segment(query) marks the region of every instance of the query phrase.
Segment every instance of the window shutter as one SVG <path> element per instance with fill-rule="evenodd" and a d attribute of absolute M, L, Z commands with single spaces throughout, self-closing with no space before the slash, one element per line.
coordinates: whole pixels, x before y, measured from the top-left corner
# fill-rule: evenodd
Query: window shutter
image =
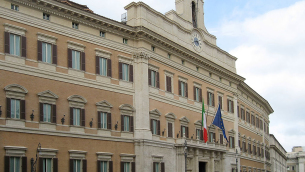
<path fill-rule="evenodd" d="M 190 138 L 189 137 L 188 127 L 185 127 L 186 131 L 186 138 Z"/>
<path fill-rule="evenodd" d="M 227 99 L 227 110 L 229 113 L 229 99 Z"/>
<path fill-rule="evenodd" d="M 52 119 L 53 121 L 51 122 L 56 124 L 57 123 L 56 118 L 57 120 L 56 115 L 57 117 L 56 109 L 56 105 L 52 105 L 52 116 L 53 114 Z"/>
<path fill-rule="evenodd" d="M 223 109 L 222 104 L 222 97 L 220 96 L 218 96 L 218 101 L 220 105 L 220 108 Z"/>
<path fill-rule="evenodd" d="M 11 118 L 11 99 L 10 98 L 6 98 L 7 102 L 6 100 L 6 108 L 7 114 L 7 118 Z"/>
<path fill-rule="evenodd" d="M 156 163 L 158 162 L 153 162 L 153 172 L 156 172 L 156 168 L 154 167 L 156 167 Z"/>
<path fill-rule="evenodd" d="M 69 171 L 72 172 L 73 172 L 73 159 L 70 159 L 70 165 L 69 163 L 70 167 Z"/>
<path fill-rule="evenodd" d="M 124 131 L 124 115 L 121 115 L 121 131 Z"/>
<path fill-rule="evenodd" d="M 178 81 L 178 87 L 179 95 L 181 95 L 181 81 Z"/>
<path fill-rule="evenodd" d="M 239 110 L 239 106 L 237 106 L 237 116 L 240 117 Z"/>
<path fill-rule="evenodd" d="M 122 79 L 122 64 L 123 63 L 119 62 L 119 79 Z"/>
<path fill-rule="evenodd" d="M 42 42 L 38 40 L 37 43 L 37 51 L 38 55 L 37 53 L 37 59 L 38 61 L 42 61 Z"/>
<path fill-rule="evenodd" d="M 81 63 L 82 67 L 81 65 L 81 70 L 86 71 L 86 67 L 85 62 L 86 61 L 85 58 L 85 52 L 82 52 L 81 55 Z"/>
<path fill-rule="evenodd" d="M 39 158 L 39 172 L 43 172 L 43 158 Z"/>
<path fill-rule="evenodd" d="M 96 65 L 95 63 L 96 67 L 96 74 L 100 74 L 100 69 L 99 62 L 99 58 L 100 57 L 96 56 Z"/>
<path fill-rule="evenodd" d="M 168 123 L 168 137 L 173 137 L 172 134 L 172 123 Z"/>
<path fill-rule="evenodd" d="M 161 162 L 161 172 L 165 172 L 165 163 L 163 162 Z"/>
<path fill-rule="evenodd" d="M 169 77 L 169 92 L 173 92 L 172 87 L 172 79 L 173 78 Z"/>
<path fill-rule="evenodd" d="M 100 172 L 100 167 L 101 169 L 100 165 L 101 167 L 101 161 L 98 160 L 97 163 L 97 172 Z M 109 168 L 110 168 L 110 167 L 109 166 Z"/>
<path fill-rule="evenodd" d="M 20 100 L 20 104 L 21 108 L 20 111 L 21 109 L 20 118 L 21 119 L 26 119 L 25 114 L 26 111 L 25 106 L 25 100 Z"/>
<path fill-rule="evenodd" d="M 82 121 L 81 125 L 84 126 L 85 126 L 85 109 L 81 109 L 81 121 L 82 119 L 81 123 Z"/>
<path fill-rule="evenodd" d="M 97 112 L 98 122 L 98 128 L 101 128 L 101 112 Z"/>
<path fill-rule="evenodd" d="M 180 133 L 182 139 L 183 136 L 183 126 L 181 126 L 181 132 Z"/>
<path fill-rule="evenodd" d="M 214 94 L 212 94 L 212 106 L 215 106 Z"/>
<path fill-rule="evenodd" d="M 157 120 L 157 135 L 160 135 L 160 120 Z"/>
<path fill-rule="evenodd" d="M 27 172 L 27 157 L 22 157 L 22 172 Z"/>
<path fill-rule="evenodd" d="M 26 57 L 26 37 L 25 36 L 21 36 L 22 46 L 21 44 L 22 48 L 22 57 Z"/>
<path fill-rule="evenodd" d="M 124 172 L 124 162 L 121 162 L 121 171 L 119 172 Z"/>
<path fill-rule="evenodd" d="M 110 125 L 112 124 L 111 121 L 111 113 L 107 113 L 107 129 L 110 129 L 110 131 L 112 126 Z"/>
<path fill-rule="evenodd" d="M 43 103 L 39 103 L 40 109 L 40 120 L 42 123 L 43 119 Z"/>
<path fill-rule="evenodd" d="M 233 143 L 233 148 L 235 148 L 235 139 L 236 138 L 232 137 L 232 143 L 233 141 L 232 145 Z"/>
<path fill-rule="evenodd" d="M 4 35 L 5 39 L 4 38 L 5 43 L 4 41 L 5 47 L 5 53 L 8 53 L 9 55 L 10 51 L 10 37 L 8 36 L 10 36 L 9 32 L 5 32 L 5 37 Z"/>
<path fill-rule="evenodd" d="M 132 82 L 133 82 L 133 65 L 129 65 L 129 81 Z"/>
<path fill-rule="evenodd" d="M 74 108 L 70 107 L 70 125 L 73 125 L 73 109 Z"/>
<path fill-rule="evenodd" d="M 135 166 L 135 162 L 131 162 L 131 169 L 132 167 L 131 171 L 133 172 L 137 172 L 136 171 L 135 167 L 136 168 Z"/>
<path fill-rule="evenodd" d="M 160 88 L 160 85 L 159 78 L 160 80 L 159 76 L 159 72 L 156 72 L 156 84 L 157 88 Z"/>
<path fill-rule="evenodd" d="M 200 102 L 204 101 L 202 99 L 202 89 L 199 89 L 199 96 Z"/>
<path fill-rule="evenodd" d="M 82 160 L 82 166 L 83 164 L 82 168 L 83 166 L 83 171 L 81 172 L 87 172 L 87 160 L 85 159 Z"/>
<path fill-rule="evenodd" d="M 4 170 L 5 172 L 9 172 L 10 170 L 10 157 L 9 156 L 5 156 L 4 163 Z"/>
<path fill-rule="evenodd" d="M 133 127 L 134 121 L 133 120 L 133 116 L 130 116 L 130 132 L 133 132 L 134 130 L 134 125 Z"/>
<path fill-rule="evenodd" d="M 232 113 L 234 113 L 234 101 L 232 101 L 231 105 Z"/>
<path fill-rule="evenodd" d="M 188 85 L 189 84 L 185 83 L 186 88 L 185 86 L 186 90 L 185 91 L 186 94 L 186 98 L 188 98 Z"/>
<path fill-rule="evenodd" d="M 68 49 L 68 68 L 72 68 L 72 50 L 70 49 Z"/>
<path fill-rule="evenodd" d="M 209 101 L 210 103 L 209 98 L 209 92 L 207 92 L 207 103 L 210 107 Z"/>
<path fill-rule="evenodd" d="M 149 86 L 153 85 L 151 83 L 151 69 L 148 69 L 148 82 Z"/>
<path fill-rule="evenodd" d="M 194 101 L 196 101 L 196 88 L 197 87 L 193 86 L 193 91 L 194 97 Z"/>
<path fill-rule="evenodd" d="M 224 135 L 220 134 L 220 144 L 223 144 L 223 136 Z"/>
<path fill-rule="evenodd" d="M 170 92 L 169 91 L 169 77 L 167 76 L 165 76 L 166 80 L 166 91 Z"/>
<path fill-rule="evenodd" d="M 200 130 L 200 140 L 203 140 L 203 130 Z"/>
<path fill-rule="evenodd" d="M 53 172 L 58 172 L 58 158 L 53 158 Z"/>
<path fill-rule="evenodd" d="M 153 119 L 150 119 L 150 127 L 152 134 L 153 132 Z"/>
<path fill-rule="evenodd" d="M 57 65 L 57 45 L 53 45 L 52 50 L 53 51 L 52 58 L 52 63 Z"/>
<path fill-rule="evenodd" d="M 112 77 L 112 66 L 111 59 L 107 59 L 107 75 L 108 77 Z"/>
<path fill-rule="evenodd" d="M 113 161 L 110 161 L 108 162 L 109 166 L 109 172 L 113 172 Z"/>

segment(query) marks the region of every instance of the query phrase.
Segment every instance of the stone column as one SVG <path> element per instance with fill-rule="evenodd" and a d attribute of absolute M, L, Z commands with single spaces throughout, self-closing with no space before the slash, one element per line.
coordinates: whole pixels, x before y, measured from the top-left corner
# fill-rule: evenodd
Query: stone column
<path fill-rule="evenodd" d="M 210 172 L 214 172 L 215 170 L 214 164 L 215 162 L 214 163 L 215 157 L 215 153 L 213 150 L 210 154 L 210 160 L 209 167 L 208 171 Z"/>
<path fill-rule="evenodd" d="M 199 157 L 198 159 L 199 153 L 199 149 L 194 148 L 195 150 L 194 151 L 193 166 L 193 172 L 198 172 L 199 170 Z"/>
<path fill-rule="evenodd" d="M 298 157 L 299 171 L 300 172 L 304 172 L 304 169 L 305 157 L 300 157 L 299 159 Z"/>
<path fill-rule="evenodd" d="M 150 130 L 149 117 L 149 96 L 148 75 L 148 55 L 142 52 L 138 53 L 135 53 L 134 56 L 135 63 L 134 64 L 134 90 L 135 88 L 134 105 L 136 110 L 135 114 L 134 131 L 134 138 L 145 139 L 152 139 L 152 135 Z"/>
<path fill-rule="evenodd" d="M 238 103 L 237 102 L 238 97 L 237 93 L 234 93 L 234 99 L 233 97 L 234 105 L 234 125 L 235 137 L 234 135 L 235 141 L 235 153 L 237 149 L 237 151 L 240 155 L 240 148 L 238 142 L 239 137 L 238 130 L 239 132 L 238 128 L 238 124 L 239 120 L 237 112 L 238 111 L 237 106 Z M 240 158 L 238 158 L 238 164 L 236 164 L 239 171 L 240 171 Z"/>

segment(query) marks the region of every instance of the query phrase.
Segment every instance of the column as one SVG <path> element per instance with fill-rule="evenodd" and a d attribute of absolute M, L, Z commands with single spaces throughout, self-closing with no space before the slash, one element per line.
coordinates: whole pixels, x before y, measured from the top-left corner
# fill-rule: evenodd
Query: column
<path fill-rule="evenodd" d="M 238 152 L 240 155 L 240 148 L 238 142 L 239 137 L 238 130 L 239 132 L 238 127 L 238 122 L 239 120 L 237 112 L 238 111 L 237 106 L 238 102 L 237 104 L 238 97 L 237 93 L 234 93 L 234 99 L 233 97 L 234 105 L 234 123 L 235 139 L 235 148 Z M 240 158 L 238 158 L 238 164 L 236 164 L 239 172 L 240 170 Z M 240 157 L 239 155 L 238 157 Z"/>

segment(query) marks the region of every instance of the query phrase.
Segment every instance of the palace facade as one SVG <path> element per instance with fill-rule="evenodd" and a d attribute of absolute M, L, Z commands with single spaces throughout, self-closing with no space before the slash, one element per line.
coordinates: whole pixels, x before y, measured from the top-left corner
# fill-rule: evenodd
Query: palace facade
<path fill-rule="evenodd" d="M 176 0 L 176 9 L 162 14 L 142 2 L 132 2 L 125 7 L 127 14 L 121 23 L 96 14 L 87 7 L 68 0 L 0 0 L 0 87 L 0 103 L 1 107 L 0 126 L 0 168 L 6 172 L 32 171 L 32 166 L 40 172 L 84 172 L 88 171 L 109 172 L 184 172 L 186 167 L 188 172 L 226 172 L 233 171 L 262 172 L 271 171 L 269 124 L 269 115 L 274 112 L 269 103 L 246 83 L 244 78 L 236 73 L 236 58 L 216 45 L 216 37 L 208 32 L 204 24 L 203 0 Z M 221 130 L 211 124 L 218 106 L 221 107 L 228 143 L 223 137 Z M 203 101 L 206 109 L 209 141 L 204 143 L 202 138 L 201 115 Z M 101 10 L 105 8 L 114 8 L 101 6 Z M 185 151 L 188 155 L 185 161 Z"/>

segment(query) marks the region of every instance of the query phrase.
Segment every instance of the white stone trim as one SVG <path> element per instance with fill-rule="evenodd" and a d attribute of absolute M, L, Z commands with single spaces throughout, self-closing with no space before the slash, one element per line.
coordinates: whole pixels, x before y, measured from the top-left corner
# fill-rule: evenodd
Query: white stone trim
<path fill-rule="evenodd" d="M 69 96 L 67 100 L 69 101 L 69 107 L 80 108 L 80 109 L 84 109 L 85 105 L 87 102 L 87 100 L 83 97 L 79 95 L 72 95 L 70 96 Z"/>
<path fill-rule="evenodd" d="M 134 60 L 133 58 L 121 55 L 116 56 L 119 58 L 119 62 L 121 62 L 127 64 L 132 65 L 132 64 Z"/>
<path fill-rule="evenodd" d="M 180 118 L 180 124 L 184 126 L 188 126 L 189 120 L 186 116 L 182 116 L 184 117 Z"/>
<path fill-rule="evenodd" d="M 108 51 L 97 48 L 95 48 L 96 56 L 109 59 L 111 58 L 112 53 Z"/>
<path fill-rule="evenodd" d="M 133 112 L 135 112 L 135 108 L 132 106 L 128 104 L 123 104 L 119 106 L 119 107 L 121 114 L 122 115 L 126 115 L 133 116 Z"/>
<path fill-rule="evenodd" d="M 194 122 L 195 128 L 197 129 L 201 129 L 202 124 L 201 120 L 198 120 Z"/>
<path fill-rule="evenodd" d="M 42 92 L 41 92 L 37 94 L 39 97 L 39 102 L 42 103 L 52 104 L 55 105 L 56 103 L 57 98 L 58 100 L 58 96 L 49 90 L 47 90 Z"/>
<path fill-rule="evenodd" d="M 58 149 L 43 148 L 39 149 L 38 148 L 39 155 L 38 153 L 39 157 L 46 158 L 56 158 L 56 154 L 57 156 Z"/>
<path fill-rule="evenodd" d="M 123 162 L 134 162 L 135 160 L 136 155 L 132 154 L 127 154 L 121 153 L 120 155 L 122 163 Z"/>
<path fill-rule="evenodd" d="M 160 67 L 150 64 L 148 64 L 148 69 L 150 69 L 154 71 L 158 72 L 159 68 Z"/>
<path fill-rule="evenodd" d="M 206 90 L 207 88 L 207 92 L 214 93 L 214 89 L 207 87 Z"/>
<path fill-rule="evenodd" d="M 110 113 L 111 112 L 111 108 L 113 107 L 108 101 L 104 100 L 96 103 L 97 109 L 97 111 L 105 112 Z"/>
<path fill-rule="evenodd" d="M 67 41 L 68 47 L 70 49 L 71 49 L 79 51 L 84 52 L 86 46 L 82 44 L 71 41 Z"/>
<path fill-rule="evenodd" d="M 209 132 L 215 133 L 216 127 L 214 125 L 210 125 L 208 128 L 208 132 Z M 210 133 L 208 133 L 208 134 L 209 134 Z M 214 137 L 214 139 L 215 139 L 215 138 Z"/>
<path fill-rule="evenodd" d="M 171 113 L 167 113 L 165 116 L 166 120 L 169 122 L 173 122 L 173 124 L 176 118 L 177 118 L 175 114 L 170 112 Z"/>
<path fill-rule="evenodd" d="M 26 147 L 12 146 L 4 146 L 4 148 L 6 152 L 6 156 L 25 156 L 26 154 L 27 149 Z"/>
<path fill-rule="evenodd" d="M 174 74 L 175 73 L 165 70 L 164 69 L 164 73 L 165 75 L 170 77 L 173 78 Z"/>
<path fill-rule="evenodd" d="M 193 84 L 194 86 L 200 89 L 201 89 L 202 84 L 200 84 L 194 81 Z"/>
<path fill-rule="evenodd" d="M 86 157 L 87 151 L 74 150 L 70 150 L 68 151 L 70 154 L 70 159 L 86 159 Z"/>
<path fill-rule="evenodd" d="M 186 83 L 187 83 L 187 81 L 188 79 L 184 77 L 180 76 L 178 76 L 178 80 L 183 82 Z"/>
<path fill-rule="evenodd" d="M 159 163 L 163 162 L 163 157 L 165 156 L 159 155 L 152 155 L 152 158 L 153 162 L 159 162 Z"/>
<path fill-rule="evenodd" d="M 4 23 L 5 32 L 7 32 L 23 36 L 25 36 L 25 32 L 27 31 L 25 28 L 21 27 L 6 23 Z"/>
<path fill-rule="evenodd" d="M 95 153 L 97 154 L 97 159 L 101 161 L 111 161 L 111 160 L 113 153 L 105 152 L 99 152 Z"/>
<path fill-rule="evenodd" d="M 161 113 L 158 109 L 154 109 L 154 110 L 149 111 L 150 118 L 153 119 L 160 120 Z"/>
<path fill-rule="evenodd" d="M 9 84 L 11 85 L 7 85 L 4 89 L 6 93 L 6 97 L 9 98 L 24 100 L 25 100 L 25 96 L 28 92 L 28 90 L 22 86 L 17 84 Z"/>
<path fill-rule="evenodd" d="M 36 38 L 40 41 L 52 44 L 55 44 L 56 46 L 57 37 L 53 36 L 38 32 L 37 35 L 38 38 Z"/>

